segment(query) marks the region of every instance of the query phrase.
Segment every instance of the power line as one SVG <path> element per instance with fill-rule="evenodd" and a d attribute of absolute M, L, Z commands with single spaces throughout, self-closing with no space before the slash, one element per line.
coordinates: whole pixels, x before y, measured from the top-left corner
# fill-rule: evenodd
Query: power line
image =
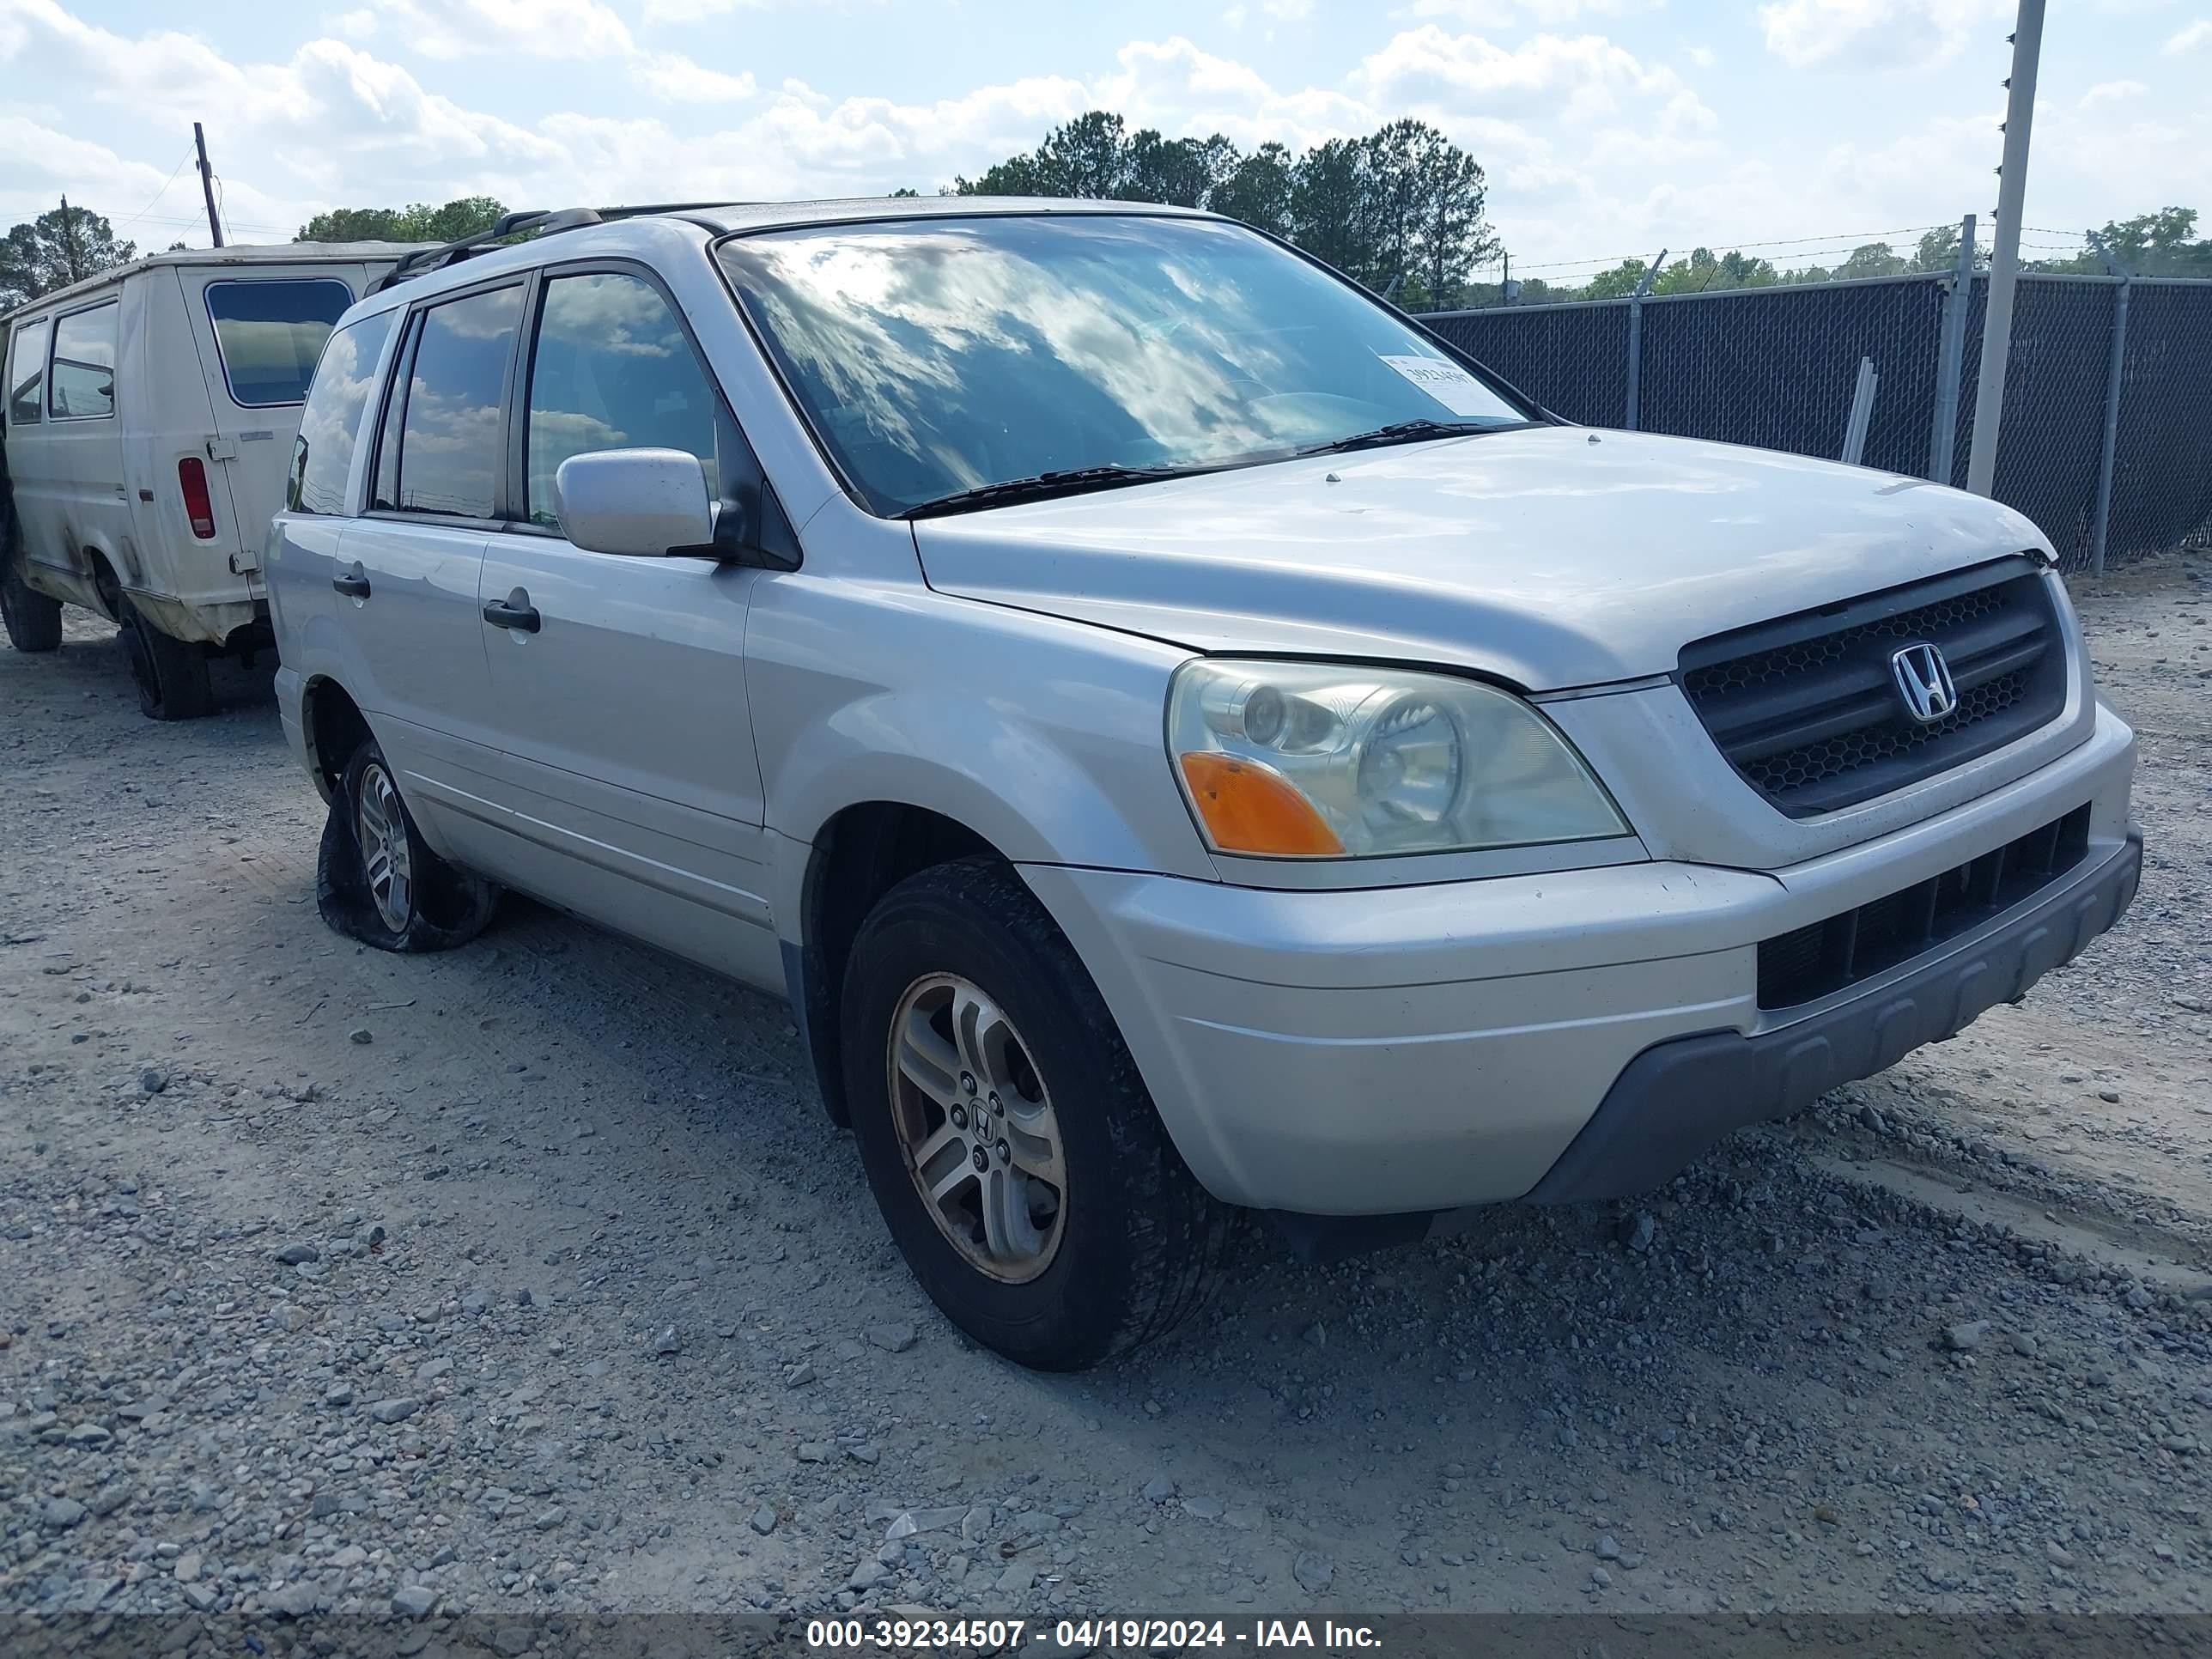
<path fill-rule="evenodd" d="M 1832 233 L 1800 238 L 1758 240 L 1716 238 L 1699 238 L 1693 246 L 1737 252 L 1786 248 L 1807 248 L 1822 245 L 1815 251 L 1850 251 L 1874 240 L 1956 228 L 1944 223 L 1873 230 Z M 1648 252 L 1632 252 L 1603 258 L 1585 258 L 1540 263 L 1523 263 L 1522 269 L 1528 271 L 1555 270 L 1574 268 L 1612 268 L 1632 262 L 1642 266 L 1649 262 Z"/>
<path fill-rule="evenodd" d="M 188 149 L 164 184 L 137 213 L 116 223 L 115 229 L 124 228 L 143 218 L 162 198 L 180 173 L 183 167 L 192 160 L 193 153 Z"/>

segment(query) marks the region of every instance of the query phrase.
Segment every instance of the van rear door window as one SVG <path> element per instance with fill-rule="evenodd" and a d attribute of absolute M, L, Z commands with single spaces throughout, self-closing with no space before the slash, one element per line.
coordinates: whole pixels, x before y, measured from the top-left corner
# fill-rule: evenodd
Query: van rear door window
<path fill-rule="evenodd" d="M 205 297 L 232 401 L 244 407 L 258 407 L 296 404 L 303 401 L 325 343 L 338 319 L 354 301 L 347 284 L 334 279 L 219 281 L 207 284 Z"/>
<path fill-rule="evenodd" d="M 40 421 L 46 349 L 50 330 L 50 321 L 44 319 L 17 326 L 12 332 L 8 359 L 7 386 L 7 420 L 11 426 L 32 423 Z"/>
<path fill-rule="evenodd" d="M 99 418 L 113 415 L 118 304 L 111 302 L 61 317 L 57 322 L 48 410 L 54 419 Z"/>

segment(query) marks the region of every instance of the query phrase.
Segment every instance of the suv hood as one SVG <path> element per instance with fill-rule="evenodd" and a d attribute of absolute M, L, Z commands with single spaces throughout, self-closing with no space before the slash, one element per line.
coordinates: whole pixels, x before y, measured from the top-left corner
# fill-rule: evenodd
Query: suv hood
<path fill-rule="evenodd" d="M 2027 519 L 1991 501 L 1920 480 L 1755 448 L 1582 428 L 1534 428 L 1281 463 L 915 522 L 925 576 L 937 590 L 1141 634 L 1206 652 L 1384 658 L 1476 668 L 1536 692 L 1671 673 L 1684 644 L 1714 634 L 2048 544 Z"/>

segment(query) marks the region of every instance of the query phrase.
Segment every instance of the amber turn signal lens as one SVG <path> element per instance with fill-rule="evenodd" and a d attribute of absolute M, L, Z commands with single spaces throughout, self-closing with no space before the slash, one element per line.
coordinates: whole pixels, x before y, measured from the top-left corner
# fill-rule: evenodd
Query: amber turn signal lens
<path fill-rule="evenodd" d="M 1191 796 L 1216 848 L 1223 852 L 1282 856 L 1341 855 L 1343 843 L 1306 798 L 1278 772 L 1259 763 L 1214 752 L 1195 751 L 1182 755 L 1179 764 Z"/>

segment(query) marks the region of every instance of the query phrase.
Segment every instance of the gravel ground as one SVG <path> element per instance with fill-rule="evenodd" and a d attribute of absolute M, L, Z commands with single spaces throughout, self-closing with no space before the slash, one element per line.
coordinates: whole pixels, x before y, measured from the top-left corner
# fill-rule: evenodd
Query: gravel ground
<path fill-rule="evenodd" d="M 497 1613 L 930 1607 L 944 1612 L 2206 1610 L 2212 1582 L 2212 937 L 2211 630 L 2205 562 L 2164 561 L 2081 595 L 2107 689 L 2142 727 L 2150 870 L 2125 925 L 2027 1000 L 1783 1128 L 1746 1134 L 1642 1204 L 1488 1212 L 1455 1240 L 1321 1270 L 1251 1238 L 1209 1314 L 1123 1367 L 1073 1379 L 1026 1375 L 972 1347 L 933 1315 L 889 1244 L 848 1140 L 824 1120 L 783 1008 L 568 919 L 515 902 L 482 941 L 451 956 L 398 960 L 326 933 L 311 896 L 319 805 L 288 760 L 262 673 L 219 670 L 220 714 L 185 727 L 143 721 L 106 629 L 75 612 L 60 653 L 0 661 L 0 1612 Z"/>

